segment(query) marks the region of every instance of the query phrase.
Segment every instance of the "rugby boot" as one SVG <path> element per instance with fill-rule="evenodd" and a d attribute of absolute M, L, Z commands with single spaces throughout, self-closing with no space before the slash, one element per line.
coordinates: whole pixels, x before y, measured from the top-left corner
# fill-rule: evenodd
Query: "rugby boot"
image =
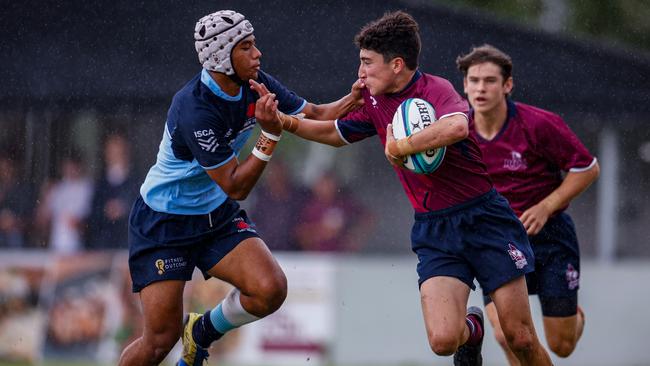
<path fill-rule="evenodd" d="M 202 366 L 207 365 L 207 360 L 209 355 L 208 351 L 197 344 L 193 339 L 192 330 L 193 326 L 204 314 L 190 313 L 186 317 L 184 323 L 184 330 L 182 340 L 183 350 L 181 358 L 178 362 L 176 366 Z"/>

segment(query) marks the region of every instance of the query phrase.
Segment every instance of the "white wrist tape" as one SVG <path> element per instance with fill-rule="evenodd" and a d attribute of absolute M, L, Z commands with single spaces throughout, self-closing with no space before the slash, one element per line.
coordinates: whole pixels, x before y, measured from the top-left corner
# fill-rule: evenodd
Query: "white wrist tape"
<path fill-rule="evenodd" d="M 253 148 L 252 153 L 254 156 L 263 161 L 267 162 L 271 160 L 272 155 L 268 155 L 263 153 L 256 148 Z"/>
<path fill-rule="evenodd" d="M 281 136 L 271 134 L 263 130 L 261 131 L 263 135 L 271 140 L 272 140 L 276 142 L 280 141 L 281 137 Z"/>

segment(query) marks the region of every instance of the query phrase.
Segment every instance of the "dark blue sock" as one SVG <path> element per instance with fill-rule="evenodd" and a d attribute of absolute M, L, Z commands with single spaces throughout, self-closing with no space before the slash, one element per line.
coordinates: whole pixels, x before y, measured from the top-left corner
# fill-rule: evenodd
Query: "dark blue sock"
<path fill-rule="evenodd" d="M 201 347 L 208 349 L 212 342 L 217 340 L 223 336 L 223 334 L 217 331 L 214 327 L 211 321 L 210 316 L 210 310 L 208 310 L 199 320 L 195 322 L 192 331 L 192 335 L 195 342 Z"/>

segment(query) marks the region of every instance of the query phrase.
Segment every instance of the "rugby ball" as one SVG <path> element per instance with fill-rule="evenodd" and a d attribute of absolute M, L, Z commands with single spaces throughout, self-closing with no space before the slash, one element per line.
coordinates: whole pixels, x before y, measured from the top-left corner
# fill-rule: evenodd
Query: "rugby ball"
<path fill-rule="evenodd" d="M 428 102 L 419 98 L 410 98 L 401 103 L 394 115 L 392 122 L 393 136 L 397 139 L 405 138 L 411 135 L 419 132 L 433 123 L 437 120 L 433 106 Z M 434 172 L 442 163 L 446 150 L 446 146 L 441 148 L 433 149 L 414 154 L 404 157 L 404 166 L 411 171 L 420 174 L 429 174 Z"/>

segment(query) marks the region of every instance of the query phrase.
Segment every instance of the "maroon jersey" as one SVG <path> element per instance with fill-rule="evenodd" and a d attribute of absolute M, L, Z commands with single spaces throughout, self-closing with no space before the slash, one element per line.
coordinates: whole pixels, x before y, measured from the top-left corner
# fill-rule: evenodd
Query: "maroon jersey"
<path fill-rule="evenodd" d="M 588 170 L 595 164 L 596 160 L 588 151 L 577 137 L 558 115 L 526 104 L 509 101 L 507 119 L 500 132 L 490 141 L 484 139 L 475 131 L 473 110 L 470 114 L 470 132 L 476 138 L 483 153 L 483 158 L 497 190 L 508 199 L 515 212 L 520 215 L 527 209 L 544 199 L 562 183 L 562 172 Z"/>
<path fill-rule="evenodd" d="M 481 152 L 474 138 L 470 137 L 447 147 L 443 162 L 437 170 L 430 174 L 417 174 L 402 168 L 395 168 L 400 180 L 409 199 L 416 212 L 425 212 L 445 209 L 468 201 L 489 191 L 492 185 L 481 157 Z M 365 104 L 362 108 L 336 121 L 337 128 L 345 143 L 353 143 L 374 135 L 378 135 L 383 147 L 386 141 L 386 126 L 392 122 L 394 114 L 401 103 L 408 98 L 421 98 L 432 104 L 437 119 L 456 114 L 466 115 L 469 107 L 447 80 L 417 71 L 412 80 L 401 92 L 376 96 L 371 96 L 366 88 L 362 92 Z"/>

